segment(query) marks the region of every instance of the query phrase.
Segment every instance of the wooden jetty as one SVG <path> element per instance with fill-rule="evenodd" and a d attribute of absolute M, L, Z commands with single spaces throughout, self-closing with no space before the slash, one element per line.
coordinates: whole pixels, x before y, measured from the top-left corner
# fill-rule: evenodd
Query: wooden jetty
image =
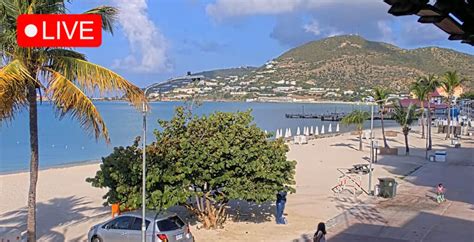
<path fill-rule="evenodd" d="M 316 119 L 320 118 L 320 115 L 308 113 L 305 113 L 304 106 L 302 106 L 302 113 L 289 113 L 285 114 L 286 119 L 287 118 L 296 119 Z"/>
<path fill-rule="evenodd" d="M 333 113 L 325 114 L 321 115 L 321 121 L 338 121 L 342 120 L 342 118 L 347 114 L 343 113 L 339 113 L 335 112 L 337 113 Z"/>
<path fill-rule="evenodd" d="M 319 115 L 315 114 L 285 114 L 286 119 L 287 118 L 298 119 L 319 119 L 320 117 Z"/>
<path fill-rule="evenodd" d="M 285 114 L 286 119 L 287 118 L 294 119 L 321 119 L 321 121 L 339 121 L 347 114 L 340 112 L 335 112 L 323 114 L 321 114 L 305 113 L 304 108 L 304 106 L 302 106 L 302 113 L 289 113 Z"/>

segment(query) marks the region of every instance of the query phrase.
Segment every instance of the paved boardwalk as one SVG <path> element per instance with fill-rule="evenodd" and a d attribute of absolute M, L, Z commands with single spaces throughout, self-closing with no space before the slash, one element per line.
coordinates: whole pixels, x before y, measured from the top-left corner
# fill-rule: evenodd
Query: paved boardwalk
<path fill-rule="evenodd" d="M 463 148 L 455 149 L 448 146 L 435 147 L 448 150 L 448 161 L 444 163 L 427 163 L 408 177 L 401 179 L 397 196 L 393 199 L 374 198 L 347 211 L 334 219 L 334 226 L 328 231 L 328 240 L 332 242 L 353 241 L 395 242 L 402 241 L 426 241 L 435 242 L 439 241 L 474 242 L 474 236 L 474 139 L 467 139 L 462 142 Z M 434 188 L 437 183 L 444 183 L 447 189 L 446 196 L 448 201 L 438 205 L 434 200 Z"/>

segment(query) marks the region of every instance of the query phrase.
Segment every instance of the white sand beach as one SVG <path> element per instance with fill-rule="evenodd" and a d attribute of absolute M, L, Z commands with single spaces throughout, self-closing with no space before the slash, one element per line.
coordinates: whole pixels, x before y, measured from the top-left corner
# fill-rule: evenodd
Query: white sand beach
<path fill-rule="evenodd" d="M 319 221 L 326 221 L 367 199 L 367 195 L 354 196 L 347 192 L 337 195 L 330 189 L 337 184 L 337 179 L 341 174 L 337 169 L 351 168 L 353 164 L 368 163 L 369 151 L 367 141 L 364 139 L 364 151 L 356 150 L 358 146 L 357 136 L 346 134 L 338 136 L 313 140 L 304 145 L 290 145 L 289 159 L 297 160 L 296 181 L 296 193 L 289 195 L 285 211 L 289 224 L 277 226 L 274 222 L 274 208 L 272 204 L 249 206 L 242 204 L 233 203 L 232 215 L 223 229 L 213 231 L 199 230 L 195 224 L 192 229 L 197 241 L 295 241 L 312 232 Z M 40 241 L 85 241 L 87 232 L 91 226 L 110 217 L 110 208 L 102 206 L 105 190 L 94 188 L 84 180 L 94 175 L 98 168 L 99 164 L 89 164 L 69 167 L 40 170 L 38 188 L 38 237 Z M 424 148 L 425 142 L 418 133 L 411 133 L 409 139 L 411 150 L 410 156 L 405 156 L 403 136 L 399 133 L 397 137 L 388 137 L 391 147 L 399 147 L 400 156 L 378 156 L 379 161 L 374 167 L 373 186 L 379 177 L 392 177 L 401 179 L 411 172 L 428 163 L 424 158 L 425 154 Z M 0 175 L 0 227 L 12 227 L 19 226 L 24 229 L 26 221 L 26 206 L 28 186 L 28 172 Z M 444 149 L 449 142 L 444 140 L 441 135 L 434 134 L 434 149 Z M 362 175 L 362 187 L 368 189 L 368 175 Z M 378 129 L 375 134 L 380 141 L 381 135 Z M 239 214 L 234 210 L 240 206 Z M 398 127 L 389 129 L 399 131 Z"/>

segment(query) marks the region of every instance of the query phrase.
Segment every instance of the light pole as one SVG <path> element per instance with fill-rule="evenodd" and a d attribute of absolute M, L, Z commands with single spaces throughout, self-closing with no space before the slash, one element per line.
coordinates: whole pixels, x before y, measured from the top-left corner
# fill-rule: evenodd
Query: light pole
<path fill-rule="evenodd" d="M 146 124 L 146 116 L 148 111 L 147 106 L 147 105 L 144 101 L 142 105 L 143 121 L 143 132 L 142 153 L 142 217 L 141 232 L 142 242 L 146 242 L 146 222 L 145 218 L 146 214 L 146 131 L 147 133 Z M 147 92 L 152 88 L 159 85 L 161 83 L 156 83 L 147 87 L 144 92 L 145 100 L 147 99 Z"/>
<path fill-rule="evenodd" d="M 146 116 L 148 111 L 147 106 L 145 102 L 143 102 L 142 110 L 143 116 L 143 131 L 142 154 L 142 217 L 141 232 L 142 242 L 146 242 L 146 222 L 145 218 L 146 214 L 146 131 L 147 133 L 146 124 Z M 145 100 L 146 100 L 148 91 L 152 88 L 153 88 L 163 83 L 156 83 L 147 87 L 144 91 Z M 197 80 L 200 80 L 200 78 L 193 78 L 192 81 L 193 82 Z"/>
<path fill-rule="evenodd" d="M 379 104 L 377 103 L 386 103 L 393 100 L 400 100 L 396 97 L 388 97 L 388 98 L 381 100 L 376 101 L 371 104 L 371 118 L 370 145 L 370 149 L 371 155 L 370 153 L 369 172 L 369 178 L 368 187 L 369 185 L 368 191 L 369 195 L 372 195 L 372 164 L 374 161 L 374 137 L 373 133 L 374 115 L 374 106 Z M 401 104 L 399 101 L 399 105 L 401 106 Z"/>
<path fill-rule="evenodd" d="M 369 188 L 368 189 L 369 195 L 372 195 L 372 173 L 372 166 L 374 155 L 373 148 L 373 130 L 374 112 L 374 108 L 375 104 L 371 104 L 371 123 L 370 142 L 370 151 L 371 151 L 369 167 L 369 180 L 368 184 Z"/>

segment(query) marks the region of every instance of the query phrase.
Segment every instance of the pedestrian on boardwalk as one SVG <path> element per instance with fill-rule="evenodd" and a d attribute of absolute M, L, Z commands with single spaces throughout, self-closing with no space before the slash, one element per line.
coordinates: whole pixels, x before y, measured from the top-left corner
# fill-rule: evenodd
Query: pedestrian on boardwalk
<path fill-rule="evenodd" d="M 283 191 L 281 191 L 277 193 L 276 208 L 276 223 L 279 224 L 286 224 L 286 222 L 283 216 L 285 207 L 286 201 L 287 192 Z"/>
<path fill-rule="evenodd" d="M 326 242 L 326 241 L 325 237 L 326 233 L 325 223 L 321 222 L 320 222 L 317 227 L 317 229 L 313 237 L 313 242 Z"/>
<path fill-rule="evenodd" d="M 436 198 L 438 203 L 440 203 L 446 201 L 445 198 L 445 188 L 441 182 L 440 185 L 439 183 L 436 189 L 437 196 Z"/>

